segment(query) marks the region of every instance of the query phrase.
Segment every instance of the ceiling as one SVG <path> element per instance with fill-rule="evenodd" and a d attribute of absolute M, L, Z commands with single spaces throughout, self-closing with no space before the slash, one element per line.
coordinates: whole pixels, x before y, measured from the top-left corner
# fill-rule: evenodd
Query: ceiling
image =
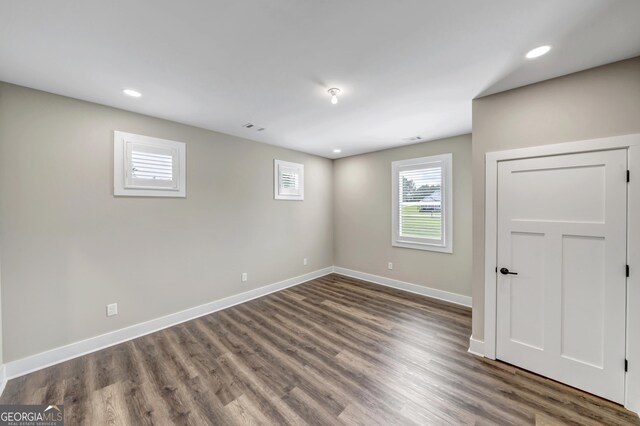
<path fill-rule="evenodd" d="M 0 0 L 0 80 L 316 154 L 330 159 L 412 143 L 408 138 L 420 136 L 424 141 L 471 132 L 471 99 L 622 59 L 640 55 L 640 0 L 486 0 L 480 1 L 382 0 L 106 0 Z M 524 59 L 525 52 L 544 43 L 554 46 L 549 54 L 534 60 Z M 333 86 L 343 89 L 337 105 L 332 105 L 327 90 Z M 123 88 L 134 88 L 144 95 L 134 100 L 122 94 Z M 251 130 L 242 127 L 247 121 L 257 125 Z M 333 154 L 333 148 L 342 148 L 342 154 Z"/>

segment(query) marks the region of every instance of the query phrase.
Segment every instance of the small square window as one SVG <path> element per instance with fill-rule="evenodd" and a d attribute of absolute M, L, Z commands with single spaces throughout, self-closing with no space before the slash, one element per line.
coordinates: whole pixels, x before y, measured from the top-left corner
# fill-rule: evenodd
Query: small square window
<path fill-rule="evenodd" d="M 293 163 L 279 160 L 274 160 L 274 198 L 278 200 L 304 200 L 304 164 Z"/>
<path fill-rule="evenodd" d="M 116 131 L 114 131 L 114 195 L 121 196 L 178 197 L 186 197 L 186 184 L 185 180 L 186 162 L 186 147 L 184 143 Z"/>

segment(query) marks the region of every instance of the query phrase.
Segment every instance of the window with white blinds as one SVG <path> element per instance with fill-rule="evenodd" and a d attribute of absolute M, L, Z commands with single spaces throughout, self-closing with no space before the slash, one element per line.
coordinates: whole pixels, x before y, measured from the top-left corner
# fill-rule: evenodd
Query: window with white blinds
<path fill-rule="evenodd" d="M 452 154 L 446 154 L 435 156 L 392 162 L 393 191 L 392 210 L 392 245 L 402 247 L 447 252 L 452 252 Z"/>
<path fill-rule="evenodd" d="M 300 188 L 300 177 L 296 170 L 285 170 L 281 172 L 280 193 L 283 194 L 298 195 Z"/>
<path fill-rule="evenodd" d="M 177 164 L 179 158 L 178 149 L 169 147 L 161 147 L 150 144 L 137 143 L 126 141 L 127 165 L 125 184 L 127 188 L 139 188 L 158 189 L 177 190 L 178 181 L 178 177 L 175 172 L 179 167 Z"/>
<path fill-rule="evenodd" d="M 274 160 L 274 198 L 280 200 L 304 200 L 304 165 L 302 164 L 288 162 L 280 160 Z"/>
<path fill-rule="evenodd" d="M 185 185 L 185 147 L 184 143 L 119 132 L 114 132 L 114 195 L 146 196 L 181 197 L 186 196 Z"/>

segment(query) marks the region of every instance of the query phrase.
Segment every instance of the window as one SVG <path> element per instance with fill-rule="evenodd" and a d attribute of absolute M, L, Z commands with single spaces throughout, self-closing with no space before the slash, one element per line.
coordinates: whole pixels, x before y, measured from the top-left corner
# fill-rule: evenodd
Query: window
<path fill-rule="evenodd" d="M 440 155 L 393 162 L 392 167 L 393 192 L 392 207 L 392 246 L 452 253 L 452 154 Z"/>
<path fill-rule="evenodd" d="M 123 196 L 186 197 L 186 184 L 185 180 L 186 162 L 186 147 L 184 143 L 121 132 L 115 130 L 114 135 L 114 195 Z"/>
<path fill-rule="evenodd" d="M 293 163 L 279 160 L 274 160 L 274 198 L 280 200 L 304 200 L 304 164 Z"/>

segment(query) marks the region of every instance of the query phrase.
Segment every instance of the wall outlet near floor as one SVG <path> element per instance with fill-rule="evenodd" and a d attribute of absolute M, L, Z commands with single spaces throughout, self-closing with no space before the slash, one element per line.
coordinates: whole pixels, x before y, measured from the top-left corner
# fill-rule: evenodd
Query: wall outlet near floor
<path fill-rule="evenodd" d="M 118 307 L 117 303 L 112 303 L 114 304 L 108 304 L 107 307 L 107 317 L 109 317 L 114 316 L 118 314 Z"/>
<path fill-rule="evenodd" d="M 309 259 L 305 258 L 303 260 L 303 265 L 306 265 L 304 266 L 308 265 L 308 260 Z"/>
<path fill-rule="evenodd" d="M 246 272 L 241 274 L 241 280 L 242 282 L 246 282 L 248 279 L 248 275 Z"/>
<path fill-rule="evenodd" d="M 393 270 L 393 264 L 392 262 L 388 262 L 388 268 L 389 270 Z"/>

